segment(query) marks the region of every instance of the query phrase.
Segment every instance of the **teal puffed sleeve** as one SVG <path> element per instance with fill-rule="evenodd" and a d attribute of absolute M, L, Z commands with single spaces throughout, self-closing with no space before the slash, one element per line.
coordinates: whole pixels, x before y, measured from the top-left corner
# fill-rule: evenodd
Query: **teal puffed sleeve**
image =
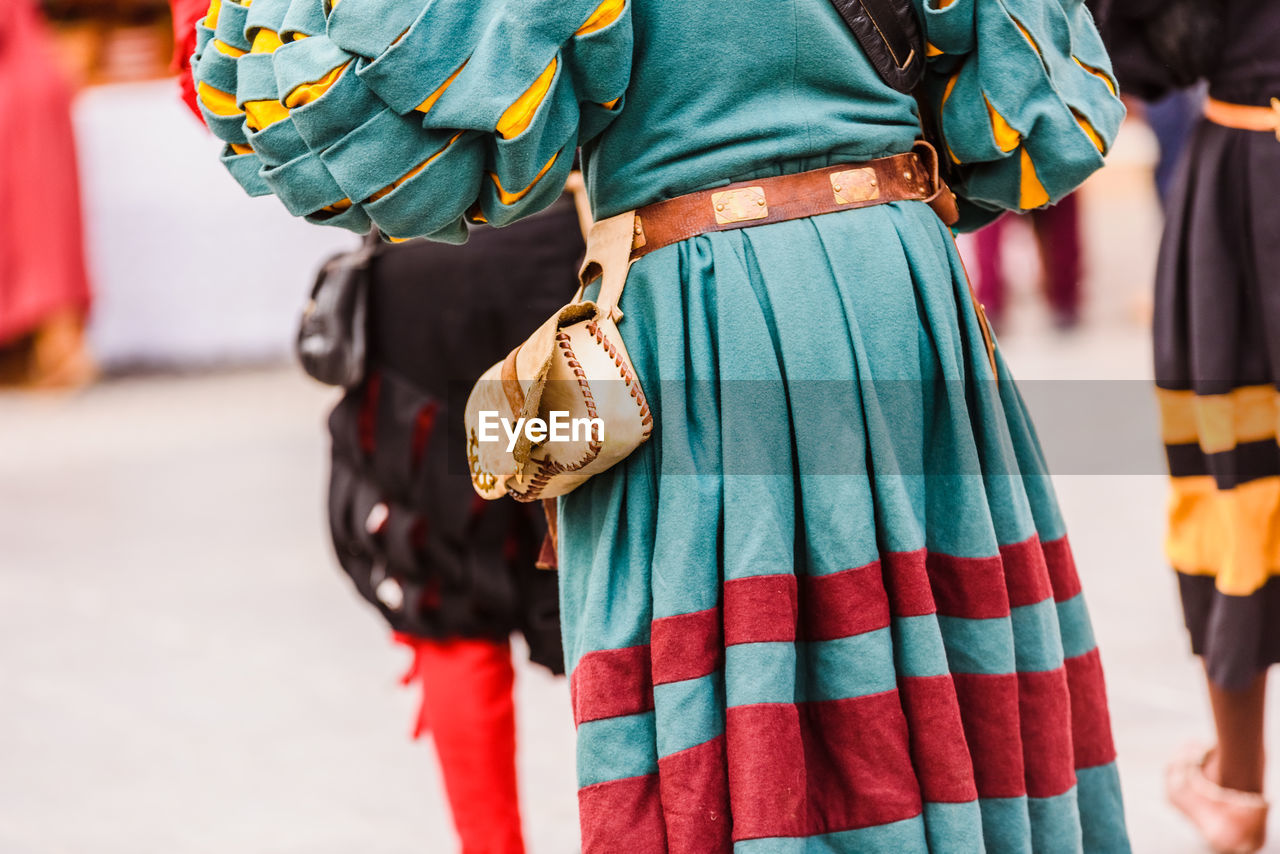
<path fill-rule="evenodd" d="M 952 187 L 965 203 L 960 229 L 974 228 L 994 218 L 1000 211 L 1034 209 L 1059 201 L 1099 168 L 1125 116 L 1107 54 L 1084 0 L 916 0 L 925 28 L 929 58 L 924 89 L 926 108 L 931 108 L 952 165 Z"/>
<path fill-rule="evenodd" d="M 228 143 L 223 160 L 249 192 L 275 192 L 294 215 L 362 232 L 372 223 L 394 238 L 426 237 L 458 243 L 466 238 L 466 221 L 503 225 L 549 205 L 560 195 L 580 144 L 599 134 L 619 112 L 630 75 L 632 33 L 627 0 L 367 0 L 255 0 L 250 7 L 216 0 L 200 32 L 210 34 L 196 56 L 195 73 L 202 106 L 215 132 Z M 219 32 L 235 35 L 237 24 L 242 28 L 230 51 L 219 49 Z"/>

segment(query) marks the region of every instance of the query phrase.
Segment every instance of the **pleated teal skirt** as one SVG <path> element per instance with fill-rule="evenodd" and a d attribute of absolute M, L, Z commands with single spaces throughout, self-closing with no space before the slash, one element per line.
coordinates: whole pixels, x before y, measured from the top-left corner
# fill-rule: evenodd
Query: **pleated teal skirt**
<path fill-rule="evenodd" d="M 653 438 L 633 456 L 561 500 L 562 613 L 576 724 L 584 852 L 781 854 L 808 852 L 1115 854 L 1129 852 L 1100 662 L 1064 527 L 1028 415 L 1003 363 L 996 379 L 951 234 L 927 206 L 905 202 L 693 238 L 649 255 L 634 266 L 623 297 L 621 330 L 657 419 Z"/>

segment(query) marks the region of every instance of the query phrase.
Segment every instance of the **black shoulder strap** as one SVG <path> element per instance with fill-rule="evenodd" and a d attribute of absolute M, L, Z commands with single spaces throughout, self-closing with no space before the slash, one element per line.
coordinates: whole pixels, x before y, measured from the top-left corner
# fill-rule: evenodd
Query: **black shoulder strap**
<path fill-rule="evenodd" d="M 886 84 L 903 93 L 910 93 L 918 86 L 923 76 L 925 65 L 925 46 L 921 27 L 911 0 L 832 0 L 833 4 Z"/>

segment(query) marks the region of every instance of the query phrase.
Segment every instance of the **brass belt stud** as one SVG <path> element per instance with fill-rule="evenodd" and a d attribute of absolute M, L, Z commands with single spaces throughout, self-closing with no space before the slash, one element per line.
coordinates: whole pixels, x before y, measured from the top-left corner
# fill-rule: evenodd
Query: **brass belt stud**
<path fill-rule="evenodd" d="M 722 225 L 767 218 L 769 210 L 764 190 L 760 187 L 746 187 L 714 193 L 711 199 L 717 223 Z"/>
<path fill-rule="evenodd" d="M 833 173 L 830 178 L 836 204 L 848 204 L 869 201 L 879 198 L 880 191 L 875 170 L 871 168 L 861 168 Z"/>

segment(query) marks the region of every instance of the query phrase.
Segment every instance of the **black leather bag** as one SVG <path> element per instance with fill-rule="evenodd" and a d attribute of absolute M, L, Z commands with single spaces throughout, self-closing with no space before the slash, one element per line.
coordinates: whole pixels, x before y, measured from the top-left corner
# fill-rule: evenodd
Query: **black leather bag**
<path fill-rule="evenodd" d="M 926 60 L 925 44 L 921 25 L 910 0 L 832 0 L 833 4 L 884 82 L 899 92 L 912 93 L 919 85 L 923 78 Z"/>
<path fill-rule="evenodd" d="M 352 389 L 363 380 L 366 368 L 368 328 L 368 304 L 372 262 L 381 242 L 378 233 L 373 231 L 359 250 L 338 255 L 326 262 L 318 273 L 309 302 L 303 311 L 294 350 L 305 372 L 321 383 Z"/>

